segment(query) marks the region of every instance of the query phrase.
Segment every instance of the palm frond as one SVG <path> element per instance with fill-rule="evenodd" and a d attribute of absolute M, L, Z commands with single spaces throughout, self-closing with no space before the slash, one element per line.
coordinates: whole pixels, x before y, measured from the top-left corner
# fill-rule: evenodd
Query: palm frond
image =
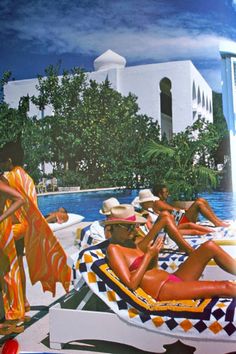
<path fill-rule="evenodd" d="M 217 172 L 207 167 L 203 166 L 193 166 L 193 171 L 199 181 L 199 184 L 202 184 L 201 183 L 205 185 L 209 184 L 210 187 L 216 188 L 218 180 L 217 176 Z"/>
<path fill-rule="evenodd" d="M 164 146 L 153 141 L 149 141 L 144 148 L 144 154 L 145 158 L 150 159 L 158 157 L 161 155 L 164 155 L 169 157 L 173 157 L 174 153 L 174 149 Z"/>

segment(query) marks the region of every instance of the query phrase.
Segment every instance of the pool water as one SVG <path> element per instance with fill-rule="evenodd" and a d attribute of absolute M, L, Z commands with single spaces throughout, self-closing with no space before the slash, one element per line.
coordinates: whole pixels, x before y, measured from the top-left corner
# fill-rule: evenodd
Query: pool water
<path fill-rule="evenodd" d="M 134 198 L 138 195 L 139 191 L 137 190 L 129 190 L 114 190 L 96 191 L 75 193 L 53 194 L 54 195 L 39 196 L 38 201 L 39 207 L 43 215 L 45 215 L 61 207 L 65 207 L 69 213 L 73 213 L 82 215 L 85 217 L 85 221 L 99 220 L 105 218 L 99 212 L 102 206 L 102 202 L 106 199 L 113 197 L 117 198 L 120 203 L 131 203 Z M 214 211 L 221 219 L 236 219 L 236 194 L 224 192 L 215 192 L 213 193 L 204 193 L 199 196 L 201 196 L 208 200 Z"/>

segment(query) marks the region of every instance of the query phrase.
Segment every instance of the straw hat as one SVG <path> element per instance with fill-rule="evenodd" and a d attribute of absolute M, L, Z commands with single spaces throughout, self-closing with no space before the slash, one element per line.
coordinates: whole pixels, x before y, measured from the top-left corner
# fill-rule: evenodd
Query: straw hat
<path fill-rule="evenodd" d="M 103 215 L 110 215 L 110 212 L 111 208 L 115 207 L 116 206 L 120 205 L 119 201 L 116 198 L 112 197 L 108 199 L 103 201 L 103 204 L 102 209 L 99 210 L 99 213 Z"/>
<path fill-rule="evenodd" d="M 152 201 L 159 200 L 159 198 L 153 195 L 151 191 L 148 189 L 144 189 L 146 190 L 142 190 L 139 192 L 139 196 L 137 200 L 138 203 L 142 203 Z"/>
<path fill-rule="evenodd" d="M 104 226 L 105 225 L 120 224 L 141 224 L 146 223 L 147 220 L 139 214 L 135 212 L 134 208 L 132 205 L 126 204 L 121 204 L 121 205 L 113 207 L 110 214 L 109 219 L 103 221 Z"/>

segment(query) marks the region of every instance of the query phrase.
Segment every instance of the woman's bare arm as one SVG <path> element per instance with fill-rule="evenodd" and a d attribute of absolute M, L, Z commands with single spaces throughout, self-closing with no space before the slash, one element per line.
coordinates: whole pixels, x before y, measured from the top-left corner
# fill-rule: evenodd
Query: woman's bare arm
<path fill-rule="evenodd" d="M 9 199 L 13 202 L 11 204 L 0 217 L 0 222 L 4 221 L 6 218 L 14 214 L 14 212 L 18 209 L 24 204 L 25 204 L 25 201 L 21 195 L 14 189 L 10 187 L 6 184 L 4 182 L 0 181 L 0 193 L 3 193 L 5 199 Z"/>
<path fill-rule="evenodd" d="M 138 242 L 138 247 L 145 253 L 147 250 L 147 248 L 150 243 L 161 230 L 166 225 L 164 220 L 162 219 L 160 219 L 160 220 L 156 222 L 148 233 L 143 239 Z"/>
<path fill-rule="evenodd" d="M 108 260 L 109 258 L 109 264 L 111 268 L 124 284 L 133 290 L 137 289 L 140 283 L 152 257 L 151 258 L 150 254 L 145 254 L 143 261 L 139 268 L 136 271 L 130 272 L 124 255 L 120 248 L 115 245 L 110 245 L 107 250 Z"/>
<path fill-rule="evenodd" d="M 141 282 L 150 262 L 153 257 L 156 257 L 159 252 L 160 247 L 162 247 L 163 240 L 159 239 L 152 245 L 150 244 L 145 254 L 142 262 L 140 266 L 137 270 L 130 272 L 127 262 L 124 255 L 124 248 L 120 248 L 116 245 L 109 245 L 107 252 L 108 257 L 110 266 L 123 283 L 131 289 L 134 290 L 138 288 Z"/>

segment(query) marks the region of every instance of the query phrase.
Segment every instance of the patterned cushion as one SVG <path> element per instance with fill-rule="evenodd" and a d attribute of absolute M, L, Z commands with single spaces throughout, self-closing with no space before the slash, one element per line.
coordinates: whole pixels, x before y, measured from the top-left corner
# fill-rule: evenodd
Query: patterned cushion
<path fill-rule="evenodd" d="M 97 245 L 90 247 L 80 252 L 78 260 L 75 266 L 81 273 L 86 282 L 96 295 L 100 297 L 117 315 L 134 324 L 151 330 L 170 334 L 170 330 L 173 335 L 193 338 L 200 335 L 202 339 L 208 338 L 220 340 L 229 340 L 236 341 L 235 311 L 236 299 L 217 298 L 193 300 L 163 301 L 157 301 L 147 294 L 140 288 L 134 291 L 127 288 L 119 279 L 110 268 L 106 261 L 106 248 L 109 241 L 105 241 Z"/>

